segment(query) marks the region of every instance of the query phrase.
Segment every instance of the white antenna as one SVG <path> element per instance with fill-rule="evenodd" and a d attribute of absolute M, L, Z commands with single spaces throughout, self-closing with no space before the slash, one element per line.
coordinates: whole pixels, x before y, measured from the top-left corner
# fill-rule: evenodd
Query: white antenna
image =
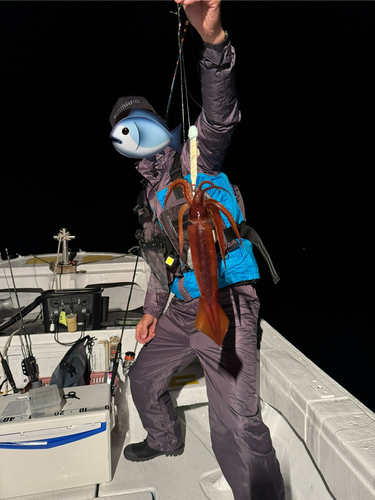
<path fill-rule="evenodd" d="M 69 253 L 68 242 L 75 238 L 75 236 L 70 235 L 66 228 L 62 228 L 64 229 L 61 229 L 58 235 L 53 237 L 55 239 L 59 241 L 58 254 L 59 252 L 61 241 L 63 246 L 62 253 L 62 265 L 67 265 L 70 263 L 69 260 Z"/>

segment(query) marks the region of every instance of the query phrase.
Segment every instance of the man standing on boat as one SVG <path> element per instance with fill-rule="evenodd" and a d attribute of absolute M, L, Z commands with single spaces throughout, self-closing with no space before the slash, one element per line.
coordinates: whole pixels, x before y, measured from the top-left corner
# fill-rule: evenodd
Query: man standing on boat
<path fill-rule="evenodd" d="M 147 433 L 146 441 L 128 445 L 124 453 L 127 460 L 138 461 L 148 460 L 160 455 L 178 455 L 183 452 L 184 446 L 180 423 L 168 393 L 168 387 L 172 374 L 187 366 L 197 355 L 204 369 L 209 403 L 209 416 L 213 450 L 223 473 L 233 491 L 235 500 L 284 500 L 283 482 L 269 433 L 260 416 L 256 385 L 258 300 L 254 286 L 259 274 L 250 242 L 244 240 L 244 247 L 237 245 L 230 250 L 226 268 L 219 277 L 219 301 L 230 321 L 229 329 L 221 347 L 194 326 L 199 301 L 193 269 L 179 265 L 177 271 L 172 265 L 165 271 L 164 278 L 156 271 L 152 273 L 144 305 L 144 315 L 136 328 L 136 339 L 148 348 L 143 348 L 129 373 L 133 398 Z M 202 38 L 203 48 L 200 63 L 203 109 L 196 122 L 199 139 L 198 171 L 203 179 L 209 178 L 232 190 L 221 171 L 225 154 L 240 118 L 234 75 L 235 52 L 221 24 L 220 1 L 174 0 L 179 4 L 183 4 L 187 17 Z M 167 188 L 171 181 L 176 151 L 169 146 L 160 152 L 141 161 L 136 168 L 147 180 L 146 192 L 147 202 L 139 207 L 138 214 L 143 223 L 145 239 L 152 234 L 162 236 L 159 223 L 165 213 L 164 201 Z M 109 119 L 113 128 L 132 108 L 154 112 L 154 108 L 143 97 L 132 96 L 118 99 Z M 189 173 L 189 140 L 182 149 L 179 168 L 183 178 Z M 164 282 L 175 295 L 164 313 L 169 294 Z"/>

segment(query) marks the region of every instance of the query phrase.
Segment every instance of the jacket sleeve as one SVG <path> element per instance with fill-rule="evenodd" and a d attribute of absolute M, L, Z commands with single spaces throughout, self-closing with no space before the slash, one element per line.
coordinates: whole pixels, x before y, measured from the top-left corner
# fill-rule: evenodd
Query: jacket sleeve
<path fill-rule="evenodd" d="M 200 63 L 202 101 L 202 111 L 199 116 L 196 123 L 198 130 L 198 146 L 199 150 L 198 165 L 198 170 L 210 175 L 221 170 L 226 152 L 230 144 L 234 130 L 241 119 L 236 88 L 235 73 L 235 62 L 236 58 L 235 49 L 228 40 L 222 44 L 215 46 L 204 44 Z M 189 147 L 185 147 L 183 151 L 182 163 L 187 170 L 189 166 Z M 186 171 L 184 175 L 190 172 Z"/>
<path fill-rule="evenodd" d="M 155 275 L 152 272 L 150 278 L 148 285 L 144 304 L 143 309 L 143 313 L 152 315 L 154 318 L 158 319 L 164 310 L 168 300 L 169 296 L 169 292 L 163 289 Z"/>

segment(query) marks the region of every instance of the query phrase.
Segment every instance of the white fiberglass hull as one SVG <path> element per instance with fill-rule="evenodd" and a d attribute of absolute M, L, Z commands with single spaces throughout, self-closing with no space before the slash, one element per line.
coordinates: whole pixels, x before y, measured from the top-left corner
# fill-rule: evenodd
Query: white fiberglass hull
<path fill-rule="evenodd" d="M 263 418 L 270 429 L 284 479 L 287 500 L 375 500 L 375 415 L 296 349 L 267 323 L 262 321 L 263 336 L 259 353 L 259 388 Z M 87 470 L 89 466 L 83 459 L 74 470 L 74 488 L 69 487 L 70 470 L 66 468 L 63 484 L 58 480 L 53 492 L 43 475 L 55 473 L 56 463 L 37 453 L 49 454 L 48 450 L 20 450 L 20 461 L 13 458 L 11 467 L 0 468 L 0 499 L 10 498 L 30 500 L 80 500 L 103 497 L 127 500 L 232 500 L 233 496 L 221 473 L 211 448 L 205 382 L 200 364 L 195 362 L 171 380 L 170 392 L 186 432 L 185 452 L 179 457 L 160 457 L 144 463 L 134 463 L 124 460 L 123 449 L 126 444 L 142 440 L 146 436 L 132 401 L 129 385 L 121 370 L 119 386 L 109 410 L 111 414 L 110 453 L 103 457 L 104 446 L 95 449 L 99 463 L 110 464 L 111 480 L 94 480 Z M 32 256 L 12 260 L 12 266 L 17 288 L 64 289 L 83 289 L 88 285 L 101 285 L 106 294 L 113 290 L 109 308 L 124 312 L 128 300 L 136 256 L 109 254 L 103 259 L 104 254 L 78 252 L 76 270 L 57 276 L 50 271 L 47 256 L 40 256 L 45 262 L 34 261 Z M 69 333 L 61 327 L 57 337 L 45 330 L 40 320 L 31 324 L 39 332 L 30 336 L 33 354 L 39 366 L 40 378 L 46 383 L 68 348 L 64 344 L 78 339 L 82 332 Z M 106 382 L 111 367 L 109 357 L 121 333 L 121 329 L 113 324 L 100 329 L 83 332 L 96 338 L 90 359 L 93 385 Z M 28 381 L 21 369 L 22 356 L 19 335 L 12 337 L 0 335 L 0 352 L 7 356 L 17 387 L 24 387 Z M 3 400 L 11 402 L 15 396 L 2 395 L 0 409 L 0 460 L 4 464 L 10 455 L 1 445 L 4 435 L 17 434 L 20 417 Z M 149 267 L 139 258 L 130 311 L 142 306 L 149 276 Z M 134 350 L 134 327 L 126 326 L 122 343 L 122 360 L 125 352 Z M 3 271 L 0 277 L 0 289 L 12 288 L 8 262 L 2 262 Z M 9 388 L 1 372 L 0 381 L 3 393 Z M 26 472 L 19 469 L 17 462 L 31 465 Z M 5 302 L 3 318 L 10 313 Z M 79 446 L 82 453 L 86 450 L 81 441 Z M 27 291 L 22 299 L 27 306 Z M 9 297 L 5 289 L 1 298 Z M 72 444 L 72 457 L 77 451 Z M 23 472 L 28 479 L 22 482 Z M 114 287 L 104 285 L 120 284 Z"/>
<path fill-rule="evenodd" d="M 343 500 L 369 500 L 375 498 L 372 478 L 375 474 L 374 439 L 375 415 L 360 403 L 305 357 L 263 321 L 263 336 L 260 354 L 260 390 L 263 419 L 270 428 L 284 479 L 287 499 L 326 500 L 333 498 Z M 170 389 L 180 417 L 186 428 L 186 446 L 184 454 L 179 457 L 160 457 L 144 463 L 127 462 L 121 452 L 127 443 L 141 440 L 146 436 L 132 402 L 127 380 L 121 379 L 115 400 L 117 411 L 112 416 L 115 423 L 111 437 L 112 446 L 111 465 L 114 478 L 109 482 L 28 495 L 28 485 L 24 484 L 22 492 L 30 500 L 83 499 L 109 496 L 123 500 L 184 499 L 232 499 L 232 495 L 221 475 L 210 445 L 207 402 L 204 380 L 200 365 L 195 363 L 173 378 Z M 33 337 L 33 351 L 41 367 L 41 376 L 46 375 L 61 358 L 64 348 L 54 342 L 52 336 L 43 334 Z M 108 340 L 120 332 L 114 330 L 92 332 L 98 340 L 94 352 L 93 370 L 100 373 L 108 367 L 105 353 Z M 22 375 L 19 369 L 20 356 L 17 337 L 8 352 L 16 383 L 22 384 Z M 134 329 L 126 328 L 122 351 L 134 349 Z M 15 466 L 13 477 L 0 478 L 0 498 L 9 498 L 1 495 L 1 485 L 4 480 L 17 482 L 20 471 Z M 44 472 L 35 465 L 35 480 Z M 62 334 L 61 341 L 67 340 L 73 334 Z M 82 476 L 85 477 L 85 464 L 81 463 Z M 9 424 L 3 423 L 0 428 Z"/>

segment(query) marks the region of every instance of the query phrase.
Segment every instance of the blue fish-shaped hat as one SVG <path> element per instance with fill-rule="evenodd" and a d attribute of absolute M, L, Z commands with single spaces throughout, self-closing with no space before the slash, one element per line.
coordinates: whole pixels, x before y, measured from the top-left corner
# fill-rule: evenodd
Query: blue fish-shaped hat
<path fill-rule="evenodd" d="M 158 153 L 168 146 L 180 152 L 180 145 L 181 125 L 170 132 L 167 127 L 166 123 L 158 116 L 153 108 L 146 99 L 133 97 L 115 107 L 110 116 L 110 120 L 114 125 L 110 136 L 114 148 L 121 154 L 130 158 L 141 159 L 150 157 Z M 149 110 L 145 109 L 147 106 Z"/>

